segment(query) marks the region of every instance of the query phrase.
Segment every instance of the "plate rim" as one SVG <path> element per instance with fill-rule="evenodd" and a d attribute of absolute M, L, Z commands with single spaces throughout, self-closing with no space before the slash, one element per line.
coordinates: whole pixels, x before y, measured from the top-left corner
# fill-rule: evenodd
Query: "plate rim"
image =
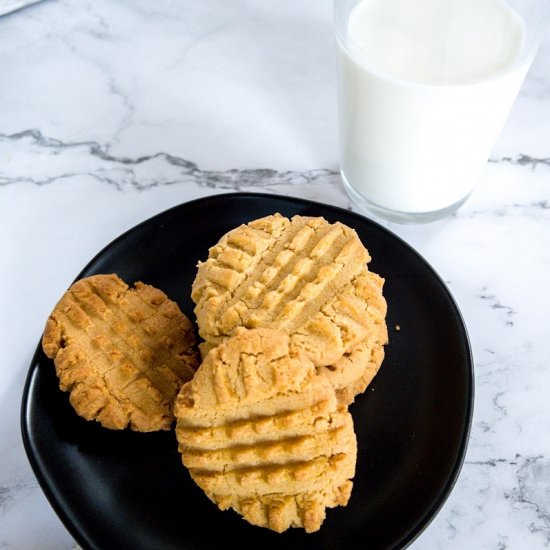
<path fill-rule="evenodd" d="M 291 196 L 257 192 L 229 192 L 205 196 L 183 202 L 165 209 L 141 221 L 124 231 L 100 249 L 84 266 L 73 281 L 80 279 L 107 251 L 134 232 L 177 209 L 215 201 L 242 199 L 251 200 L 274 200 L 286 202 L 290 205 L 298 204 L 304 206 L 328 208 L 336 214 L 340 212 L 357 219 L 359 223 L 370 225 L 388 235 L 411 253 L 428 268 L 438 285 L 446 296 L 457 320 L 464 346 L 465 355 L 464 370 L 468 378 L 466 399 L 464 405 L 464 428 L 461 435 L 459 448 L 454 460 L 453 466 L 446 474 L 446 482 L 439 489 L 439 494 L 431 506 L 425 510 L 421 518 L 402 537 L 395 549 L 403 549 L 409 547 L 426 529 L 436 517 L 450 496 L 460 476 L 467 452 L 473 418 L 475 399 L 475 377 L 473 355 L 467 328 L 464 318 L 452 293 L 439 274 L 427 260 L 414 248 L 402 238 L 378 222 L 351 210 L 318 201 Z M 48 483 L 46 477 L 41 468 L 32 442 L 29 409 L 32 403 L 30 399 L 38 365 L 38 358 L 42 353 L 41 336 L 30 363 L 24 382 L 20 411 L 20 429 L 25 452 L 38 483 L 49 503 L 63 525 L 79 545 L 85 548 L 95 548 L 73 521 L 53 489 Z"/>

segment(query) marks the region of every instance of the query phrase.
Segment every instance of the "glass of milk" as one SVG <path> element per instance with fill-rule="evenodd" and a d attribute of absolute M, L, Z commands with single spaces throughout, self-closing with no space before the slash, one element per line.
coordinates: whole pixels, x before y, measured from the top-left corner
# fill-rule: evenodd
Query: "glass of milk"
<path fill-rule="evenodd" d="M 338 84 L 341 166 L 342 179 L 349 194 L 359 206 L 387 220 L 405 223 L 432 221 L 452 213 L 464 203 L 472 191 L 506 119 L 539 44 L 544 24 L 550 14 L 550 0 L 335 0 L 335 23 L 338 58 Z"/>

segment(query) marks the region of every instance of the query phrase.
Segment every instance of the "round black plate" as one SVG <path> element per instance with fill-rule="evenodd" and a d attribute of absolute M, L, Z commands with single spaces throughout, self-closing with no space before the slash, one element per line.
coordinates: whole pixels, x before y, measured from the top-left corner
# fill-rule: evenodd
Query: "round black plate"
<path fill-rule="evenodd" d="M 53 365 L 38 347 L 27 378 L 22 405 L 22 434 L 28 457 L 43 490 L 62 521 L 81 546 L 96 549 L 217 549 L 228 546 L 262 549 L 377 549 L 400 548 L 410 543 L 434 517 L 451 490 L 462 464 L 468 437 L 473 405 L 473 371 L 468 337 L 460 314 L 445 284 L 413 249 L 382 227 L 349 211 L 294 198 L 245 193 L 214 196 L 183 204 L 158 215 L 131 229 L 100 252 L 78 276 L 114 272 L 129 283 L 140 280 L 163 289 L 193 319 L 190 290 L 198 262 L 226 231 L 238 225 L 272 213 L 324 216 L 330 222 L 340 221 L 356 229 L 372 256 L 371 269 L 385 278 L 390 340 L 382 368 L 370 387 L 351 407 L 358 440 L 358 460 L 353 492 L 348 506 L 329 510 L 321 531 L 309 535 L 296 528 L 280 534 L 250 525 L 232 511 L 222 512 L 197 488 L 182 465 L 173 432 L 146 434 L 110 431 L 76 416 L 65 393 L 59 391 Z"/>

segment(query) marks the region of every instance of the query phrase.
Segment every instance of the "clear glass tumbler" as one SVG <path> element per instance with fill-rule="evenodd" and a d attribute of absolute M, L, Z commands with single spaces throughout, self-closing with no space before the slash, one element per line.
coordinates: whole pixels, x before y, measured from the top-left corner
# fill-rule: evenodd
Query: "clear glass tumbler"
<path fill-rule="evenodd" d="M 335 0 L 335 29 L 338 59 L 338 97 L 341 173 L 345 188 L 359 206 L 387 220 L 405 223 L 417 223 L 435 220 L 454 212 L 467 200 L 475 185 L 507 117 L 538 47 L 543 29 L 550 13 L 550 0 Z"/>

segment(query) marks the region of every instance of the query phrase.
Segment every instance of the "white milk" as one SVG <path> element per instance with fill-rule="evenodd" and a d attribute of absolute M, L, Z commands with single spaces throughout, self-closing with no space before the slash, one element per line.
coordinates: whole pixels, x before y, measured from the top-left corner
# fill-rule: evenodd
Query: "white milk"
<path fill-rule="evenodd" d="M 345 35 L 338 36 L 339 80 L 339 105 L 342 173 L 346 183 L 372 203 L 385 209 L 409 213 L 420 213 L 442 210 L 467 198 L 488 158 L 492 147 L 500 132 L 525 75 L 527 64 L 516 66 L 526 32 L 522 19 L 501 0 L 363 0 L 351 11 Z"/>

